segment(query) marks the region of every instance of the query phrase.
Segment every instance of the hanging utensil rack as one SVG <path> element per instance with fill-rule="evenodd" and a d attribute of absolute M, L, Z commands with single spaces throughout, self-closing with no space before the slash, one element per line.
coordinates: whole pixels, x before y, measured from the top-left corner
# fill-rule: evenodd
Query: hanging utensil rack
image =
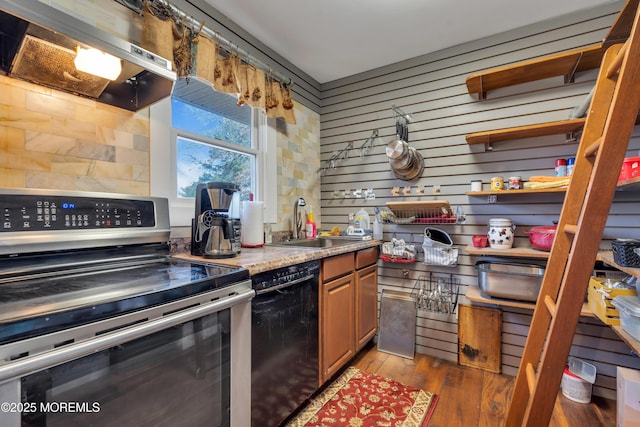
<path fill-rule="evenodd" d="M 437 276 L 430 272 L 429 275 L 421 275 L 416 281 L 411 294 L 416 304 L 416 309 L 437 313 L 450 314 L 454 314 L 458 303 L 460 279 L 453 276 L 453 274 L 446 276 Z"/>
<path fill-rule="evenodd" d="M 323 163 L 323 164 L 317 171 L 320 176 L 324 176 L 328 170 L 336 169 L 342 162 L 348 158 L 349 151 L 354 148 L 353 143 L 349 142 L 346 147 L 339 151 L 332 153 L 331 157 Z M 372 151 L 375 146 L 376 140 L 379 135 L 378 129 L 374 129 L 371 136 L 367 138 L 363 144 L 359 148 L 360 157 L 363 158 Z"/>
<path fill-rule="evenodd" d="M 395 123 L 396 129 L 396 133 L 399 139 L 403 141 L 408 142 L 408 125 L 412 120 L 411 115 L 405 112 L 394 104 L 392 106 L 393 116 Z"/>
<path fill-rule="evenodd" d="M 406 113 L 401 109 L 394 104 L 392 104 L 392 110 L 394 114 L 394 118 L 397 122 L 401 119 L 407 124 L 411 122 L 412 121 L 412 117 L 410 114 Z"/>

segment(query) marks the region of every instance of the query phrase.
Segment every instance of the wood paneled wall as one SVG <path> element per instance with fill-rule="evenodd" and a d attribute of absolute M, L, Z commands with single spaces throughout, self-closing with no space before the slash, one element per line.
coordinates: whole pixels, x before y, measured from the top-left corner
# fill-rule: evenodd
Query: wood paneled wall
<path fill-rule="evenodd" d="M 556 158 L 568 158 L 575 154 L 578 145 L 561 135 L 496 143 L 492 151 L 486 152 L 483 146 L 468 146 L 465 141 L 465 133 L 566 119 L 573 108 L 582 102 L 594 84 L 596 70 L 576 74 L 575 83 L 565 84 L 562 76 L 492 91 L 483 102 L 467 93 L 464 79 L 472 73 L 597 43 L 605 36 L 623 3 L 615 3 L 461 45 L 323 85 L 321 116 L 321 155 L 324 162 L 352 141 L 354 149 L 339 167 L 328 171 L 322 178 L 322 222 L 324 230 L 335 226 L 346 227 L 348 214 L 364 207 L 371 214 L 388 201 L 444 199 L 465 211 L 466 224 L 436 226 L 451 234 L 456 245 L 467 246 L 474 234 L 486 234 L 490 217 L 510 217 L 516 225 L 516 245 L 527 245 L 528 237 L 522 232 L 535 225 L 550 225 L 560 214 L 563 194 L 500 196 L 497 203 L 489 203 L 486 198 L 466 196 L 472 179 L 482 179 L 486 190 L 492 176 L 513 176 L 552 175 Z M 597 320 L 584 318 L 579 326 L 572 353 L 596 364 L 599 374 L 594 393 L 615 398 L 615 364 L 640 368 L 640 363 L 610 329 Z M 460 302 L 467 302 L 464 297 L 467 287 L 478 285 L 474 263 L 480 259 L 461 252 L 457 268 L 432 267 L 420 262 L 413 264 L 379 263 L 379 290 L 392 289 L 410 292 L 420 276 L 430 273 L 453 274 L 461 281 Z M 395 130 L 392 103 L 411 114 L 414 120 L 409 124 L 409 141 L 425 158 L 425 170 L 420 178 L 412 182 L 399 181 L 391 174 L 384 146 L 394 138 Z M 417 352 L 457 361 L 457 316 L 419 311 L 416 332 Z M 602 245 L 607 248 L 607 239 L 622 237 L 639 238 L 640 192 L 619 192 L 615 198 Z M 531 311 L 504 309 L 502 340 L 502 371 L 515 375 L 531 316 Z M 394 237 L 421 245 L 424 225 L 384 225 L 384 240 Z M 357 149 L 376 128 L 381 136 L 371 153 L 362 158 Z M 335 192 L 374 189 L 376 199 L 335 197 Z M 635 130 L 628 155 L 639 156 L 640 130 Z M 392 197 L 391 189 L 411 185 L 410 196 Z M 417 186 L 425 186 L 425 196 L 416 195 Z M 440 195 L 433 196 L 435 186 L 440 186 Z"/>

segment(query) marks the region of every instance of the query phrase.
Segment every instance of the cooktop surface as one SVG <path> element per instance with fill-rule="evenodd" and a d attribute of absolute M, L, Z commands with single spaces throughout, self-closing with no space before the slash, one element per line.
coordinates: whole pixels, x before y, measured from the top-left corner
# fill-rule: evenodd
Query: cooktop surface
<path fill-rule="evenodd" d="M 248 270 L 207 263 L 198 263 L 171 258 L 161 258 L 157 260 L 138 262 L 115 262 L 97 267 L 83 266 L 61 270 L 43 271 L 28 275 L 9 278 L 0 282 L 0 343 L 8 342 L 83 324 L 202 293 L 227 287 L 250 278 Z"/>

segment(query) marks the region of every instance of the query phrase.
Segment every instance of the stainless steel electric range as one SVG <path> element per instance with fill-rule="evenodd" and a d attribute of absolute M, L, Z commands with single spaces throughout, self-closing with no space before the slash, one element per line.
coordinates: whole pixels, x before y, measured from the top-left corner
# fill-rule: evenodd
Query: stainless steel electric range
<path fill-rule="evenodd" d="M 169 252 L 170 231 L 167 199 L 101 193 L 0 189 L 0 426 L 102 426 L 179 425 L 250 426 L 250 415 L 243 409 L 250 398 L 251 300 L 254 296 L 248 270 L 171 258 Z"/>

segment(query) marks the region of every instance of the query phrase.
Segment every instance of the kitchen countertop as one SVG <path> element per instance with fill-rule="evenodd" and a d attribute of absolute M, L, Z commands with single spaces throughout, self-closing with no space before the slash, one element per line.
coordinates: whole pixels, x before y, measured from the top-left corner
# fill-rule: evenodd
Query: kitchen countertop
<path fill-rule="evenodd" d="M 259 273 L 308 261 L 320 259 L 381 245 L 383 241 L 377 240 L 355 240 L 352 242 L 333 247 L 323 248 L 293 247 L 294 246 L 266 245 L 258 248 L 242 248 L 239 256 L 230 258 L 207 258 L 194 256 L 189 253 L 180 253 L 173 255 L 174 257 L 202 262 L 206 262 L 231 266 L 247 268 L 252 276 Z"/>

